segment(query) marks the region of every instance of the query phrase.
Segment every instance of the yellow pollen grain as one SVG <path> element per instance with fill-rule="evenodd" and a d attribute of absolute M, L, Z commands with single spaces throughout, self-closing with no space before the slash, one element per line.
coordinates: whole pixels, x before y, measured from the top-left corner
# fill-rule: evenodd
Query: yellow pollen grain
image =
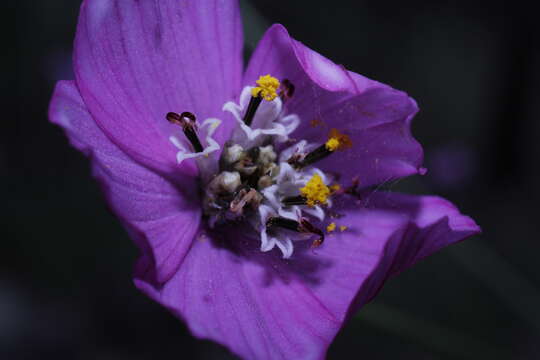
<path fill-rule="evenodd" d="M 333 222 L 329 224 L 326 228 L 327 232 L 329 232 L 329 233 L 334 231 L 336 228 L 336 224 Z"/>
<path fill-rule="evenodd" d="M 347 226 L 341 225 L 340 227 L 339 225 L 339 230 L 342 232 L 346 230 L 347 228 Z"/>
<path fill-rule="evenodd" d="M 328 137 L 328 141 L 325 144 L 326 148 L 330 151 L 340 150 L 352 147 L 352 142 L 350 139 L 350 137 L 344 134 L 340 133 L 336 128 L 331 129 Z"/>
<path fill-rule="evenodd" d="M 327 149 L 330 151 L 334 151 L 338 149 L 340 145 L 340 143 L 338 139 L 334 138 L 330 138 L 325 144 L 326 149 Z"/>
<path fill-rule="evenodd" d="M 300 188 L 301 195 L 305 197 L 307 201 L 306 202 L 308 206 L 312 207 L 318 204 L 326 204 L 328 198 L 331 192 L 329 187 L 325 185 L 320 175 L 314 174 L 304 187 Z"/>
<path fill-rule="evenodd" d="M 275 78 L 268 74 L 264 76 L 260 76 L 256 83 L 259 86 L 252 88 L 252 96 L 255 97 L 260 96 L 266 100 L 271 101 L 275 99 L 278 95 L 276 90 L 279 88 L 280 84 L 279 80 Z"/>
<path fill-rule="evenodd" d="M 338 184 L 336 183 L 334 184 L 329 187 L 332 193 L 334 193 L 340 190 L 341 188 L 342 187 Z"/>

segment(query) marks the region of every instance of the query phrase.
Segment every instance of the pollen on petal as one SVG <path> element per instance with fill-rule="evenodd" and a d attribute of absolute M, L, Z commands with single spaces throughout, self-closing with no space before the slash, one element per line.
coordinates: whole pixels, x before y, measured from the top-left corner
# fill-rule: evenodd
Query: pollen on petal
<path fill-rule="evenodd" d="M 332 232 L 336 229 L 336 224 L 333 222 L 329 224 L 326 228 L 327 232 L 331 233 Z"/>
<path fill-rule="evenodd" d="M 321 120 L 317 118 L 310 120 L 310 125 L 311 127 L 315 127 L 323 125 L 323 124 L 322 120 Z"/>
<path fill-rule="evenodd" d="M 312 207 L 318 204 L 326 204 L 328 198 L 331 192 L 329 187 L 325 185 L 320 175 L 314 174 L 304 187 L 300 188 L 300 193 L 307 199 L 306 204 L 311 207 Z"/>
<path fill-rule="evenodd" d="M 279 80 L 275 78 L 268 74 L 264 76 L 260 76 L 256 82 L 258 86 L 252 89 L 252 96 L 255 97 L 260 96 L 266 100 L 271 101 L 275 99 L 278 95 L 277 90 L 279 88 L 280 84 Z"/>
<path fill-rule="evenodd" d="M 346 230 L 348 227 L 347 226 L 341 225 L 340 227 L 339 225 L 339 230 L 342 232 Z"/>
<path fill-rule="evenodd" d="M 325 147 L 330 151 L 340 150 L 352 147 L 352 142 L 348 135 L 340 133 L 336 128 L 331 129 L 328 137 L 328 141 L 325 143 Z"/>
<path fill-rule="evenodd" d="M 340 190 L 341 188 L 342 187 L 338 184 L 336 183 L 334 184 L 329 187 L 332 193 L 334 193 Z"/>

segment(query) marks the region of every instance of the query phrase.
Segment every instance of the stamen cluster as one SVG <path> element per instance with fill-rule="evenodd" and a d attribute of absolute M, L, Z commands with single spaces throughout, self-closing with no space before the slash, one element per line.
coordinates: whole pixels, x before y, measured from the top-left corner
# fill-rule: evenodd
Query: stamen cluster
<path fill-rule="evenodd" d="M 350 146 L 350 139 L 335 129 L 331 131 L 326 142 L 318 146 L 310 144 L 303 140 L 277 154 L 275 144 L 290 142 L 289 135 L 298 127 L 300 120 L 296 114 L 286 114 L 284 104 L 294 93 L 294 85 L 285 78 L 281 91 L 279 81 L 269 75 L 259 77 L 256 87 L 246 86 L 242 92 L 239 104 L 227 102 L 222 109 L 231 113 L 238 123 L 238 127 L 224 147 L 220 157 L 213 156 L 216 149 L 211 135 L 219 124 L 219 119 L 208 119 L 203 122 L 206 126 L 206 148 L 198 137 L 195 115 L 185 112 L 181 114 L 169 113 L 166 118 L 172 123 L 180 125 L 193 151 L 189 152 L 177 138 L 171 137 L 171 141 L 179 148 L 178 162 L 195 157 L 204 186 L 203 211 L 211 228 L 227 222 L 246 221 L 259 233 L 262 251 L 268 251 L 277 246 L 286 258 L 291 256 L 294 248 L 293 241 L 305 239 L 313 235 L 318 235 L 311 245 L 318 246 L 324 241 L 324 233 L 313 224 L 313 220 L 324 221 L 325 215 L 323 208 L 332 206 L 330 198 L 336 185 L 329 186 L 331 179 L 321 171 L 311 167 L 314 163 L 330 155 L 334 152 Z"/>
<path fill-rule="evenodd" d="M 272 145 L 258 146 L 246 149 L 236 143 L 225 147 L 219 163 L 219 173 L 210 182 L 206 188 L 203 204 L 205 215 L 209 217 L 211 226 L 229 221 L 239 220 L 256 211 L 265 198 L 260 192 L 274 183 L 279 170 L 278 166 L 275 162 L 277 157 Z"/>

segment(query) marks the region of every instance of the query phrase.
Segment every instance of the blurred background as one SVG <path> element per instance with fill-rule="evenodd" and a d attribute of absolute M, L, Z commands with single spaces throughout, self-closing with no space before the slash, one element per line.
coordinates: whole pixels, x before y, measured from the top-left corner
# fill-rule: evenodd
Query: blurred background
<path fill-rule="evenodd" d="M 285 25 L 295 38 L 351 70 L 406 91 L 419 102 L 421 110 L 413 123 L 413 133 L 424 146 L 429 174 L 392 184 L 392 190 L 438 194 L 451 200 L 483 227 L 483 234 L 440 252 L 388 282 L 374 302 L 363 309 L 339 334 L 328 352 L 328 359 L 540 359 L 540 239 L 538 206 L 540 198 L 540 66 L 539 29 L 534 7 L 525 1 L 315 1 L 242 1 L 247 57 L 268 25 L 277 21 Z M 23 0 L 2 3 L 4 10 L 16 10 L 15 52 L 6 44 L 2 62 L 6 71 L 3 87 L 4 109 L 0 146 L 2 257 L 0 264 L 0 359 L 157 359 L 167 356 L 190 359 L 235 359 L 222 346 L 192 338 L 184 325 L 136 290 L 131 281 L 131 270 L 137 251 L 118 222 L 108 210 L 96 183 L 91 178 L 87 159 L 70 147 L 61 129 L 47 122 L 47 109 L 54 84 L 58 79 L 72 79 L 71 54 L 80 0 Z"/>

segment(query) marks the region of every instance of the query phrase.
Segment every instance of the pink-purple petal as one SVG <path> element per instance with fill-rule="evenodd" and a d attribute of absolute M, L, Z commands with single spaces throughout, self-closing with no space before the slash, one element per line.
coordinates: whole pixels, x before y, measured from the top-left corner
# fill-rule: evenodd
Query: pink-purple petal
<path fill-rule="evenodd" d="M 242 33 L 239 10 L 236 1 L 185 1 L 87 0 L 82 4 L 75 44 L 74 65 L 78 88 L 93 117 L 106 135 L 127 154 L 146 166 L 164 173 L 177 172 L 175 157 L 176 149 L 168 139 L 172 133 L 179 130 L 165 120 L 167 112 L 191 111 L 201 120 L 211 117 L 223 118 L 222 106 L 224 102 L 234 98 L 240 86 L 241 72 Z M 225 141 L 233 122 L 226 121 L 216 134 L 216 138 L 221 142 Z M 182 169 L 187 172 L 195 170 L 191 161 L 191 169 Z"/>
<path fill-rule="evenodd" d="M 308 285 L 290 275 L 286 264 L 278 253 L 262 253 L 259 249 L 258 239 L 244 239 L 239 231 L 232 235 L 233 229 L 222 232 L 226 239 L 206 234 L 196 241 L 177 274 L 161 287 L 155 287 L 148 279 L 145 264 L 141 262 L 137 266 L 135 282 L 137 287 L 186 322 L 195 336 L 214 340 L 224 345 L 244 359 L 319 359 L 324 352 L 328 341 L 338 330 L 341 324 L 311 292 Z M 223 241 L 233 241 L 233 249 L 220 246 Z M 291 268 L 296 265 L 291 261 Z"/>
<path fill-rule="evenodd" d="M 234 229 L 226 229 L 220 234 L 204 233 L 198 237 L 177 273 L 163 286 L 152 285 L 151 269 L 142 258 L 136 267 L 135 282 L 136 286 L 186 322 L 196 336 L 214 340 L 226 346 L 233 352 L 246 359 L 323 359 L 329 345 L 345 321 L 361 306 L 373 298 L 388 277 L 405 269 L 422 258 L 441 248 L 479 232 L 478 226 L 447 201 L 436 197 L 418 197 L 387 193 L 374 193 L 369 202 L 348 210 L 338 222 L 349 227 L 346 231 L 329 236 L 320 248 L 310 250 L 310 241 L 296 243 L 294 256 L 289 260 L 283 260 L 277 250 L 267 253 L 259 252 L 257 238 L 249 238 Z"/>
<path fill-rule="evenodd" d="M 338 225 L 348 226 L 344 232 L 334 231 L 319 248 L 310 249 L 311 240 L 297 242 L 291 259 L 284 260 L 277 249 L 262 254 L 256 232 L 246 232 L 245 225 L 210 231 L 201 225 L 201 203 L 197 191 L 196 170 L 192 162 L 176 165 L 176 149 L 167 138 L 180 130 L 164 121 L 166 112 L 193 111 L 201 121 L 212 116 L 226 120 L 215 136 L 221 144 L 228 138 L 234 123 L 221 109 L 225 102 L 236 98 L 242 85 L 253 85 L 258 76 L 268 74 L 292 81 L 297 91 L 285 105 L 287 112 L 298 114 L 303 121 L 292 137 L 323 143 L 332 127 L 350 136 L 353 146 L 316 164 L 325 171 L 340 174 L 343 184 L 357 175 L 363 187 L 421 172 L 422 149 L 410 133 L 410 122 L 418 110 L 416 103 L 404 93 L 347 70 L 291 38 L 281 25 L 272 26 L 261 41 L 242 80 L 241 75 L 242 32 L 237 1 L 182 1 L 85 0 L 82 5 L 75 45 L 75 82 L 59 82 L 50 106 L 50 120 L 64 128 L 72 144 L 91 158 L 93 175 L 100 181 L 109 203 L 142 252 L 135 269 L 135 285 L 187 323 L 194 335 L 217 341 L 245 359 L 322 359 L 343 323 L 376 294 L 387 279 L 442 248 L 479 232 L 479 227 L 447 201 L 437 197 L 374 192 L 358 200 L 348 195 L 334 203 L 334 210 L 343 213 Z"/>
<path fill-rule="evenodd" d="M 109 140 L 96 124 L 85 105 L 74 82 L 70 81 L 61 81 L 57 85 L 50 107 L 50 120 L 64 128 L 71 144 L 91 158 L 93 173 L 99 180 L 105 192 L 109 205 L 132 234 L 140 249 L 150 257 L 155 268 L 155 281 L 164 282 L 176 271 L 191 244 L 200 222 L 200 210 L 199 201 L 191 190 L 197 186 L 193 177 L 178 175 L 171 179 L 167 179 L 136 163 Z"/>
<path fill-rule="evenodd" d="M 364 187 L 422 172 L 423 151 L 420 145 L 412 136 L 410 129 L 410 122 L 418 110 L 415 101 L 402 92 L 385 85 L 351 72 L 327 59 L 299 42 L 291 38 L 284 27 L 280 25 L 274 25 L 266 33 L 254 53 L 244 77 L 244 82 L 248 84 L 253 83 L 257 76 L 268 73 L 281 79 L 288 79 L 295 85 L 294 95 L 286 104 L 287 112 L 298 114 L 303 122 L 291 136 L 323 144 L 327 139 L 329 132 L 333 127 L 348 135 L 352 141 L 352 147 L 317 164 L 321 169 L 339 173 L 348 181 L 357 176 Z"/>
<path fill-rule="evenodd" d="M 447 246 L 465 239 L 481 232 L 480 227 L 469 217 L 460 213 L 458 209 L 447 200 L 434 196 L 418 196 L 387 192 L 374 192 L 358 203 L 351 199 L 343 205 L 338 203 L 339 211 L 346 215 L 335 222 L 348 228 L 343 232 L 337 231 L 327 239 L 320 252 L 321 257 L 328 256 L 341 259 L 335 273 L 331 270 L 323 275 L 331 278 L 342 279 L 343 284 L 357 284 L 356 296 L 350 300 L 347 317 L 374 297 L 388 278 L 408 268 L 427 256 Z M 377 262 L 368 276 L 359 282 L 355 275 L 356 262 L 365 260 L 363 256 L 359 258 L 354 248 L 364 245 L 369 243 L 377 258 Z M 330 289 L 326 292 L 339 294 L 339 288 Z"/>

